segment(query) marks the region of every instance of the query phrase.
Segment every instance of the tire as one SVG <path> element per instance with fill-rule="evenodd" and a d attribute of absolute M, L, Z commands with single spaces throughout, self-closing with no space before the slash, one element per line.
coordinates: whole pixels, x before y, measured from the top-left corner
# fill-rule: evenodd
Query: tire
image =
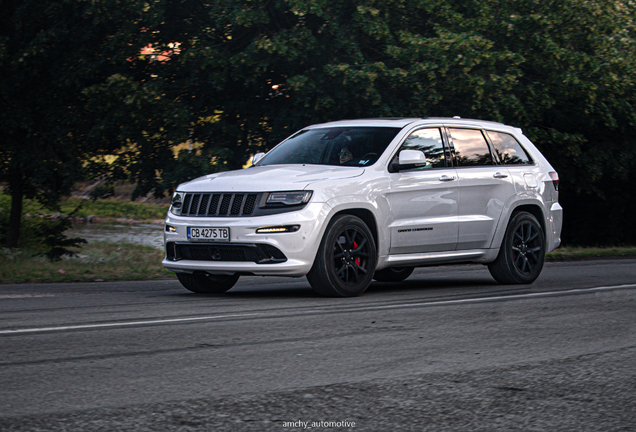
<path fill-rule="evenodd" d="M 386 282 L 399 282 L 403 281 L 409 277 L 413 273 L 414 269 L 413 267 L 396 267 L 394 268 L 389 268 L 381 270 L 375 272 L 374 277 L 375 281 Z"/>
<path fill-rule="evenodd" d="M 534 216 L 527 212 L 519 212 L 514 214 L 508 225 L 499 253 L 495 261 L 488 265 L 489 270 L 494 279 L 501 284 L 530 284 L 538 277 L 542 270 L 545 257 L 545 237 L 542 227 Z"/>
<path fill-rule="evenodd" d="M 196 293 L 222 293 L 227 291 L 235 285 L 239 278 L 239 274 L 229 275 L 212 275 L 205 273 L 197 273 L 193 274 L 181 273 L 176 273 L 178 279 L 185 288 Z"/>
<path fill-rule="evenodd" d="M 307 277 L 314 291 L 323 296 L 338 297 L 345 297 L 358 296 L 366 290 L 372 281 L 377 259 L 375 242 L 372 233 L 365 223 L 358 217 L 350 215 L 341 215 L 335 217 L 329 224 L 319 247 L 315 261 Z"/>

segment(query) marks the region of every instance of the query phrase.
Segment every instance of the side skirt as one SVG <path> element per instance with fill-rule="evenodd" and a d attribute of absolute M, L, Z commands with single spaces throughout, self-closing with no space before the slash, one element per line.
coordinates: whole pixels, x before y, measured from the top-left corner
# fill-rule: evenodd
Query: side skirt
<path fill-rule="evenodd" d="M 380 258 L 377 268 L 377 270 L 390 267 L 413 267 L 446 264 L 464 262 L 470 262 L 486 264 L 495 260 L 498 254 L 499 248 L 491 249 L 480 249 L 456 251 L 438 252 L 388 255 Z"/>

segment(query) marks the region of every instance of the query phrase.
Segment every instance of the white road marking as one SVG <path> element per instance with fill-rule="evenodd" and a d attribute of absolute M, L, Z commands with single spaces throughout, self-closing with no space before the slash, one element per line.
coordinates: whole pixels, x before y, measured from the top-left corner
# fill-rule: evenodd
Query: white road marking
<path fill-rule="evenodd" d="M 165 319 L 145 321 L 135 321 L 111 323 L 94 324 L 70 326 L 49 327 L 9 330 L 4 330 L 0 331 L 0 335 L 7 334 L 29 333 L 36 332 L 41 332 L 85 329 L 104 328 L 143 325 L 158 324 L 187 322 L 191 321 L 210 320 L 224 318 L 242 317 L 251 316 L 257 314 L 233 314 L 231 315 L 208 316 L 200 317 L 181 318 L 169 319 Z"/>
<path fill-rule="evenodd" d="M 403 303 L 388 305 L 349 307 L 334 309 L 323 309 L 305 310 L 294 312 L 282 312 L 235 314 L 208 316 L 184 318 L 161 319 L 145 321 L 135 321 L 67 326 L 32 328 L 8 330 L 0 330 L 0 335 L 23 334 L 27 333 L 104 328 L 110 328 L 159 324 L 182 323 L 229 318 L 261 317 L 263 318 L 302 313 L 304 314 L 313 313 L 353 312 L 362 311 L 407 308 L 428 306 L 451 305 L 477 303 L 506 300 L 585 294 L 602 291 L 636 288 L 636 284 L 620 285 L 545 292 L 474 298 L 411 303 Z"/>
<path fill-rule="evenodd" d="M 622 289 L 636 288 L 636 284 L 625 284 L 627 285 L 622 285 L 576 289 L 561 291 L 541 292 L 537 293 L 519 294 L 504 296 L 496 296 L 454 300 L 446 300 L 430 302 L 414 303 L 409 303 L 402 305 L 402 307 L 415 306 L 441 305 L 486 302 L 496 300 L 520 299 L 541 297 L 560 296 L 578 294 L 586 294 L 592 292 Z M 373 308 L 381 309 L 390 308 L 397 305 L 389 305 L 385 306 L 378 306 Z"/>

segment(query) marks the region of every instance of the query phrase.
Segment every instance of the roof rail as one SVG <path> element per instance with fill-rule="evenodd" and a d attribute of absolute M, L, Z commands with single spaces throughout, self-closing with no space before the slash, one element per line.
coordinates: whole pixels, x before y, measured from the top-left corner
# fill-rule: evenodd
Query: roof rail
<path fill-rule="evenodd" d="M 504 123 L 488 120 L 478 119 L 466 118 L 462 118 L 458 116 L 453 116 L 455 117 L 424 117 L 421 119 L 428 120 L 462 120 L 471 121 L 484 122 L 491 123 L 499 125 L 505 125 Z"/>

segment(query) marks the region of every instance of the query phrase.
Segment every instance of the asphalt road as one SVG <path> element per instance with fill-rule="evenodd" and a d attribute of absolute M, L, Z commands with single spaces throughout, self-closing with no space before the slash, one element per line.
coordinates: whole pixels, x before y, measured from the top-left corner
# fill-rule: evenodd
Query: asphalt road
<path fill-rule="evenodd" d="M 418 269 L 407 281 L 399 284 L 374 283 L 364 296 L 351 299 L 325 299 L 314 295 L 305 279 L 245 278 L 224 295 L 192 295 L 175 281 L 41 285 L 0 285 L 0 431 L 4 431 L 287 430 L 315 429 L 322 430 L 452 430 L 463 431 L 524 430 L 620 431 L 636 430 L 636 259 L 549 263 L 535 284 L 519 287 L 495 285 L 485 267 L 472 265 Z"/>

